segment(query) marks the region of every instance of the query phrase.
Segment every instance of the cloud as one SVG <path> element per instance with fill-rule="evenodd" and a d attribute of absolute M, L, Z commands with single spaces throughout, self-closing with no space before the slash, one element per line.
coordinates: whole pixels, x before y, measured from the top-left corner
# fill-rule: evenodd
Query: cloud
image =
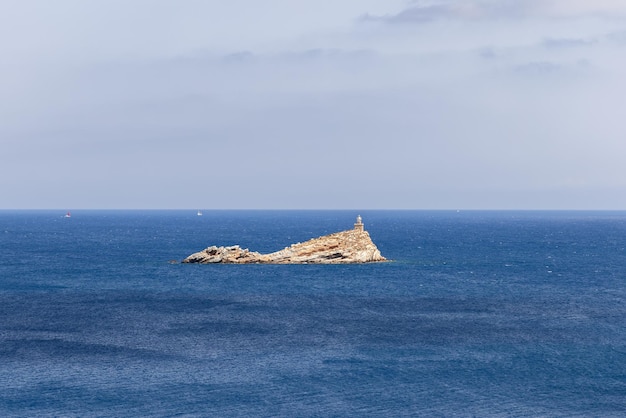
<path fill-rule="evenodd" d="M 595 10 L 585 2 L 458 0 L 404 3 L 388 0 L 352 0 L 306 4 L 308 13 L 278 0 L 256 5 L 241 9 L 243 0 L 225 4 L 188 0 L 185 7 L 158 0 L 149 19 L 142 8 L 152 1 L 98 3 L 99 9 L 78 0 L 64 0 L 40 10 L 35 21 L 23 21 L 28 12 L 13 19 L 0 14 L 0 23 L 13 20 L 12 32 L 0 24 L 0 49 L 12 58 L 0 62 L 0 123 L 3 161 L 0 165 L 0 185 L 7 206 L 67 206 L 240 207 L 488 207 L 487 197 L 503 191 L 509 196 L 526 189 L 531 195 L 581 184 L 626 189 L 622 157 L 626 151 L 621 111 L 625 91 L 624 27 L 619 21 L 595 17 L 599 7 L 620 9 L 600 0 Z M 353 21 L 365 10 L 376 25 Z M 541 199 L 525 203 L 526 207 L 542 207 Z M 211 184 L 199 194 L 197 186 L 205 180 Z M 28 203 L 23 200 L 25 188 L 30 190 Z M 592 19 L 567 18 L 583 14 Z M 48 20 L 46 10 L 57 10 Z"/>
<path fill-rule="evenodd" d="M 611 42 L 617 45 L 624 46 L 626 46 L 626 30 L 622 30 L 624 31 L 617 31 L 607 34 L 606 38 Z"/>
<path fill-rule="evenodd" d="M 366 14 L 361 19 L 365 21 L 380 21 L 393 24 L 420 24 L 442 20 L 459 20 L 466 21 L 523 19 L 528 18 L 566 18 L 591 16 L 607 18 L 626 17 L 626 5 L 623 1 L 601 0 L 592 2 L 577 0 L 438 0 L 432 1 L 418 0 L 411 6 L 395 14 L 380 16 Z"/>
<path fill-rule="evenodd" d="M 366 20 L 379 20 L 391 23 L 425 23 L 440 20 L 475 20 L 507 17 L 508 18 L 524 16 L 527 7 L 524 3 L 517 1 L 509 1 L 505 0 L 496 2 L 464 1 L 428 2 L 421 2 L 402 11 L 394 15 L 379 17 L 367 15 L 363 18 Z"/>
<path fill-rule="evenodd" d="M 553 74 L 564 69 L 561 65 L 546 61 L 542 61 L 538 62 L 531 62 L 516 66 L 513 71 L 527 75 L 542 75 Z"/>
<path fill-rule="evenodd" d="M 549 49 L 555 49 L 574 48 L 590 46 L 598 42 L 597 40 L 592 40 L 577 38 L 545 38 L 542 45 Z"/>

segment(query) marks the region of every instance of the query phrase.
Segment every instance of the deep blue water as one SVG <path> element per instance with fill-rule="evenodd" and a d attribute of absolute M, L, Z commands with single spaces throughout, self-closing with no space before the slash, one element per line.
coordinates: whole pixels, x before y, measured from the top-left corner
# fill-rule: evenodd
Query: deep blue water
<path fill-rule="evenodd" d="M 205 211 L 201 218 L 191 211 L 75 211 L 68 220 L 59 211 L 0 211 L 0 416 L 480 416 L 626 416 L 626 212 L 480 212 L 362 211 L 366 228 L 389 263 L 345 266 L 187 265 L 170 263 L 208 246 L 237 244 L 261 252 L 275 251 L 290 244 L 352 227 L 355 211 Z"/>

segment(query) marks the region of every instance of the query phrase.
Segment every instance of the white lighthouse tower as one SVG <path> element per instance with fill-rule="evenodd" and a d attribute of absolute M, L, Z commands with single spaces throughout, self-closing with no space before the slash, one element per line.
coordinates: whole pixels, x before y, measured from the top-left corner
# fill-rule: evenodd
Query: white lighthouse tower
<path fill-rule="evenodd" d="M 362 223 L 362 219 L 360 215 L 358 215 L 356 219 L 356 223 L 354 225 L 354 229 L 357 231 L 364 231 L 364 224 Z"/>

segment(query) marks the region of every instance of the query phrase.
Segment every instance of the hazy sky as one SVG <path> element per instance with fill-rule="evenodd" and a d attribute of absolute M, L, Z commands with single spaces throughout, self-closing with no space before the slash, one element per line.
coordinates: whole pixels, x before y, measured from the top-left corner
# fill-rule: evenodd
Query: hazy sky
<path fill-rule="evenodd" d="M 626 209 L 626 2 L 622 0 L 309 0 L 166 0 L 0 0 L 0 208 L 210 208 Z"/>

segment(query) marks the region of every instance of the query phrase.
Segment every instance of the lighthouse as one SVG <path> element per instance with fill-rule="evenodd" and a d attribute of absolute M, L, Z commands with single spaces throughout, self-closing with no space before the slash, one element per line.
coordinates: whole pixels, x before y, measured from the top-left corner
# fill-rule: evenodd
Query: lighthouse
<path fill-rule="evenodd" d="M 357 231 L 364 231 L 364 224 L 362 223 L 362 219 L 360 215 L 358 215 L 356 219 L 356 223 L 354 225 L 354 229 Z"/>

